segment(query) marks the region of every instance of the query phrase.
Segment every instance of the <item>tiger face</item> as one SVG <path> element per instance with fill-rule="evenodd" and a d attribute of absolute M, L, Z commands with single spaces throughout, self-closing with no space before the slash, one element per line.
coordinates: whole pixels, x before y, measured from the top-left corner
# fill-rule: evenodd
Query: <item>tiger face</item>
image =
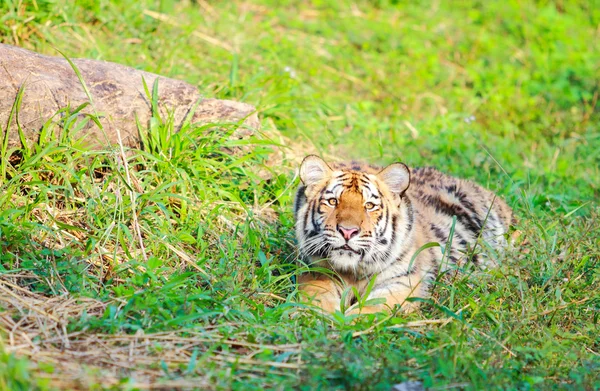
<path fill-rule="evenodd" d="M 302 254 L 313 261 L 320 261 L 338 272 L 351 273 L 358 277 L 364 277 L 384 270 L 387 262 L 396 258 L 401 250 L 401 245 L 410 229 L 412 214 L 408 212 L 411 203 L 403 196 L 411 182 L 408 168 L 403 163 L 395 163 L 380 171 L 367 167 L 357 169 L 333 168 L 317 156 L 312 155 L 305 158 L 300 169 L 300 177 L 303 184 L 298 190 L 295 207 L 296 223 L 296 234 Z"/>

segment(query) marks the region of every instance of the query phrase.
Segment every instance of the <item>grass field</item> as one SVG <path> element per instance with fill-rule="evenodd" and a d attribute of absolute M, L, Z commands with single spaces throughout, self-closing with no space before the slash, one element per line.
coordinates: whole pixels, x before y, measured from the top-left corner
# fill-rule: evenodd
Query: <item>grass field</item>
<path fill-rule="evenodd" d="M 418 380 L 428 389 L 600 390 L 600 108 L 600 5 L 595 1 L 322 1 L 96 1 L 0 0 L 0 41 L 44 53 L 107 60 L 194 83 L 208 97 L 238 100 L 257 106 L 265 133 L 286 145 L 265 142 L 263 136 L 248 141 L 250 154 L 230 157 L 221 150 L 233 141 L 192 124 L 166 140 L 130 153 L 127 164 L 119 163 L 115 149 L 84 150 L 70 137 L 49 137 L 15 151 L 2 149 L 0 187 L 0 350 L 0 389 L 147 389 L 160 383 L 166 389 L 327 389 L 386 390 L 403 381 Z M 412 315 L 325 316 L 296 302 L 292 203 L 297 157 L 307 152 L 384 164 L 400 160 L 412 166 L 433 165 L 444 171 L 476 181 L 498 192 L 516 210 L 522 235 L 516 247 L 500 257 L 501 267 L 438 280 L 433 297 Z M 69 112 L 48 125 L 48 134 L 61 129 L 76 132 Z M 275 149 L 284 151 L 284 164 L 263 166 Z M 170 124 L 158 120 L 147 134 L 166 135 Z M 270 171 L 269 180 L 260 179 L 260 170 Z"/>

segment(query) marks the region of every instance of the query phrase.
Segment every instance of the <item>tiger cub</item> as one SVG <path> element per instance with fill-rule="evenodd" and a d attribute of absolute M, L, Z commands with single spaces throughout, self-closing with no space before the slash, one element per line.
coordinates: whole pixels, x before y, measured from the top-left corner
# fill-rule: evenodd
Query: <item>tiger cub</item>
<path fill-rule="evenodd" d="M 491 266 L 494 262 L 481 253 L 481 245 L 475 246 L 479 237 L 493 249 L 500 250 L 507 245 L 506 235 L 512 220 L 512 209 L 493 193 L 473 183 L 446 175 L 432 168 L 418 168 L 411 170 L 402 163 L 395 163 L 383 168 L 355 163 L 347 164 L 328 164 L 314 154 L 303 159 L 300 169 L 301 185 L 297 192 L 294 206 L 296 235 L 301 255 L 314 266 L 323 267 L 335 272 L 322 274 L 306 273 L 298 277 L 300 291 L 325 311 L 334 312 L 355 303 L 357 299 L 348 287 L 354 287 L 362 298 L 370 281 L 375 278 L 367 299 L 383 298 L 386 302 L 363 307 L 353 306 L 352 312 L 372 313 L 390 309 L 399 304 L 405 312 L 417 308 L 418 301 L 406 301 L 410 297 L 427 299 L 432 282 L 440 271 L 469 262 L 482 266 Z M 446 248 L 453 225 L 454 229 L 449 249 L 444 256 L 442 250 Z M 436 241 L 440 246 L 422 246 Z"/>

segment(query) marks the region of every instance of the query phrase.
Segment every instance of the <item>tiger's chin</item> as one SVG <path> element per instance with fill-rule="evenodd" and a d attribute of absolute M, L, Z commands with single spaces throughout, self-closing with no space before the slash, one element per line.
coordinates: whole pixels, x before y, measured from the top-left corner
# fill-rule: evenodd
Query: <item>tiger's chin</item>
<path fill-rule="evenodd" d="M 333 269 L 339 272 L 348 273 L 356 273 L 359 268 L 363 255 L 361 252 L 350 249 L 344 248 L 340 248 L 336 249 L 331 249 L 328 259 L 329 263 Z"/>

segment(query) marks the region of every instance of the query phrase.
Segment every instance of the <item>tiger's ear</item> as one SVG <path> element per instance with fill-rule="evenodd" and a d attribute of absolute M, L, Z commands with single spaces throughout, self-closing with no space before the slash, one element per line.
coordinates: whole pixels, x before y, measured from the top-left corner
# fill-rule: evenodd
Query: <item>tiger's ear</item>
<path fill-rule="evenodd" d="M 377 174 L 377 177 L 387 185 L 391 192 L 396 194 L 401 195 L 407 190 L 410 184 L 410 172 L 408 168 L 405 164 L 401 163 L 393 163 L 385 168 Z"/>
<path fill-rule="evenodd" d="M 332 171 L 325 161 L 319 157 L 315 155 L 309 155 L 305 157 L 300 167 L 300 177 L 303 183 L 308 186 L 316 183 L 320 181 L 329 177 Z"/>

